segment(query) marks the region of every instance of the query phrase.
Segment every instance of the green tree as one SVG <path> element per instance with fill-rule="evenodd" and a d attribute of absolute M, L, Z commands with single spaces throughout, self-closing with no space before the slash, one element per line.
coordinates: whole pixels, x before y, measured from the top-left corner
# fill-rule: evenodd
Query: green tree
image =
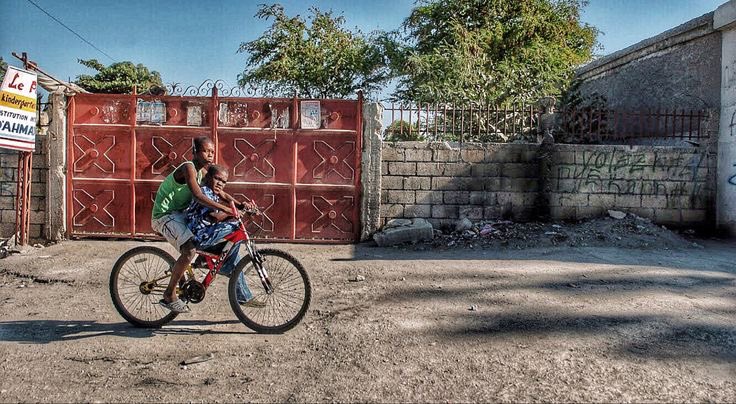
<path fill-rule="evenodd" d="M 164 87 L 159 73 L 155 71 L 149 71 L 148 68 L 141 64 L 136 65 L 128 61 L 114 63 L 106 67 L 95 59 L 83 60 L 79 59 L 78 62 L 87 67 L 93 69 L 98 72 L 94 76 L 88 75 L 79 75 L 75 83 L 87 90 L 94 93 L 132 93 L 134 85 L 139 93 L 144 93 L 151 90 L 158 91 Z"/>
<path fill-rule="evenodd" d="M 388 142 L 407 141 L 420 141 L 424 139 L 417 122 L 410 124 L 409 122 L 402 120 L 398 120 L 391 123 L 384 131 L 383 140 Z"/>
<path fill-rule="evenodd" d="M 541 96 L 559 94 L 572 78 L 574 68 L 589 60 L 596 44 L 597 30 L 580 21 L 580 9 L 586 4 L 579 0 L 420 0 L 404 23 L 404 45 L 394 55 L 394 66 L 399 66 L 400 80 L 394 95 L 398 99 L 424 102 L 435 101 L 493 103 L 497 104 L 534 101 Z"/>
<path fill-rule="evenodd" d="M 7 63 L 4 61 L 2 57 L 0 57 L 0 79 L 4 78 L 5 73 L 7 70 Z"/>
<path fill-rule="evenodd" d="M 250 85 L 258 88 L 267 95 L 292 96 L 296 90 L 300 96 L 316 98 L 346 97 L 361 89 L 368 93 L 376 90 L 390 79 L 390 71 L 385 61 L 383 47 L 386 43 L 379 32 L 369 36 L 357 30 L 353 32 L 342 27 L 345 19 L 341 16 L 335 16 L 331 11 L 323 12 L 316 8 L 310 8 L 311 15 L 308 22 L 299 16 L 289 18 L 280 4 L 262 5 L 255 17 L 266 20 L 273 19 L 273 24 L 256 40 L 241 43 L 238 52 L 248 54 L 244 71 L 238 75 L 238 83 L 242 86 Z"/>

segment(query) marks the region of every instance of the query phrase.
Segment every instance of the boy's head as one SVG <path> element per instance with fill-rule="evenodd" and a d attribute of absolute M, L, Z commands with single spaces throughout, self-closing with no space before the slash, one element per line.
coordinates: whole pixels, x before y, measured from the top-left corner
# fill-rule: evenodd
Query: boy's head
<path fill-rule="evenodd" d="M 210 164 L 207 170 L 207 172 L 203 180 L 204 185 L 218 192 L 223 190 L 227 182 L 228 178 L 228 172 L 227 168 L 221 165 L 215 164 Z"/>
<path fill-rule="evenodd" d="M 193 147 L 192 149 L 195 160 L 198 160 L 205 166 L 212 163 L 214 159 L 215 148 L 214 143 L 211 139 L 205 136 L 201 136 L 193 139 Z"/>

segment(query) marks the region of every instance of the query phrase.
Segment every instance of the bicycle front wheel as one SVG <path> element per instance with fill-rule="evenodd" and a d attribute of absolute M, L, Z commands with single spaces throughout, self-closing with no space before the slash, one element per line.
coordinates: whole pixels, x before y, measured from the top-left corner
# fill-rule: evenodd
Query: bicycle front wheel
<path fill-rule="evenodd" d="M 228 291 L 230 304 L 237 317 L 249 328 L 260 333 L 283 333 L 293 328 L 302 320 L 308 309 L 311 298 L 311 287 L 308 275 L 301 263 L 294 257 L 288 253 L 277 249 L 263 249 L 258 252 L 263 258 L 263 266 L 272 286 L 272 293 L 267 293 L 255 268 L 251 257 L 244 257 L 238 264 L 230 276 Z M 237 298 L 238 279 L 241 272 L 245 275 L 246 282 L 253 295 L 253 299 L 242 305 Z"/>
<path fill-rule="evenodd" d="M 131 249 L 120 257 L 114 265 L 110 277 L 109 286 L 113 304 L 121 316 L 126 320 L 137 327 L 158 328 L 174 319 L 178 315 L 158 304 L 159 300 L 163 298 L 163 293 L 168 285 L 175 260 L 170 254 L 158 248 L 149 246 L 142 246 Z"/>

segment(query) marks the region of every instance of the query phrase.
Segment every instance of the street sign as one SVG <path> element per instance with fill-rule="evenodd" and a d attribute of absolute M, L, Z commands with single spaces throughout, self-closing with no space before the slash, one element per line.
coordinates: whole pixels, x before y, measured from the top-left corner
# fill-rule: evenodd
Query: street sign
<path fill-rule="evenodd" d="M 8 66 L 0 91 L 0 147 L 10 149 L 31 152 L 35 150 L 37 94 L 37 77 L 36 73 L 14 67 Z"/>

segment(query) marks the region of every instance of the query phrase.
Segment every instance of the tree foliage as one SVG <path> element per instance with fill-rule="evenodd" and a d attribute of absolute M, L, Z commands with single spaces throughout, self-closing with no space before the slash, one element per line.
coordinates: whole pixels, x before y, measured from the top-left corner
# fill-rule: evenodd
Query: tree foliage
<path fill-rule="evenodd" d="M 106 67 L 95 59 L 84 60 L 80 59 L 78 62 L 87 67 L 93 69 L 98 72 L 94 76 L 88 75 L 79 75 L 75 83 L 87 90 L 94 93 L 132 93 L 134 85 L 139 93 L 143 93 L 153 89 L 160 89 L 164 87 L 160 75 L 157 71 L 150 71 L 148 68 L 141 64 L 136 65 L 128 61 L 114 63 Z"/>
<path fill-rule="evenodd" d="M 378 33 L 368 36 L 358 30 L 351 31 L 343 27 L 345 21 L 342 16 L 335 16 L 331 11 L 323 12 L 316 8 L 310 8 L 311 15 L 307 22 L 299 16 L 289 18 L 280 4 L 262 5 L 255 17 L 262 19 L 273 19 L 273 24 L 256 40 L 241 43 L 238 52 L 248 54 L 244 71 L 237 76 L 240 86 L 255 86 L 267 95 L 292 96 L 296 90 L 300 96 L 316 98 L 343 97 L 353 94 L 360 89 L 368 93 L 379 89 L 389 78 L 390 72 L 385 61 L 383 46 L 387 44 L 382 34 Z"/>
<path fill-rule="evenodd" d="M 7 70 L 7 63 L 2 59 L 4 58 L 0 57 L 0 79 L 2 79 L 4 77 L 5 73 Z"/>
<path fill-rule="evenodd" d="M 394 96 L 399 99 L 416 101 L 487 102 L 499 104 L 503 103 L 532 101 L 541 96 L 557 94 L 568 84 L 573 75 L 573 69 L 591 58 L 597 35 L 596 29 L 580 21 L 580 9 L 585 4 L 578 0 L 420 0 L 404 23 L 404 45 L 394 56 L 394 66 L 399 66 L 400 81 Z"/>

